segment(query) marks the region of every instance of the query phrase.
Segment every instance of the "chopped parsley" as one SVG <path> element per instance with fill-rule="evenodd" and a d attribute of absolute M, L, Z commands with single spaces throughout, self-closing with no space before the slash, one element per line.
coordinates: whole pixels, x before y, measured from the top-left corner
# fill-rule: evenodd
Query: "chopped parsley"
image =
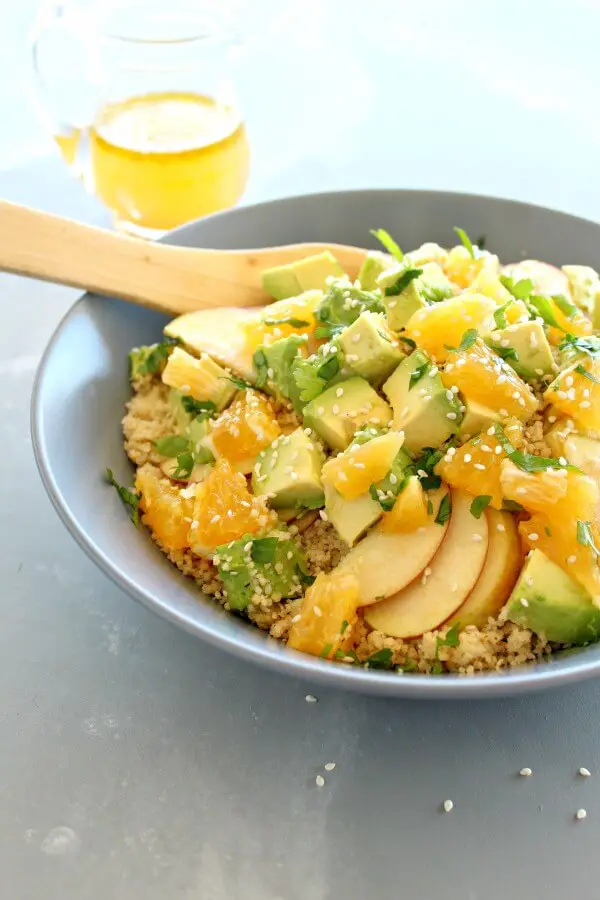
<path fill-rule="evenodd" d="M 479 519 L 484 511 L 490 503 L 492 498 L 491 495 L 478 495 L 472 502 L 470 508 L 471 514 L 477 519 Z"/>
<path fill-rule="evenodd" d="M 418 665 L 414 660 L 410 659 L 406 659 L 403 665 L 400 667 L 403 672 L 408 673 L 413 672 L 418 670 Z"/>
<path fill-rule="evenodd" d="M 431 366 L 430 361 L 426 361 L 418 366 L 411 372 L 409 380 L 409 385 L 408 387 L 409 391 L 425 376 L 428 370 Z"/>
<path fill-rule="evenodd" d="M 476 255 L 475 250 L 471 241 L 465 230 L 459 227 L 455 226 L 453 230 L 457 234 L 463 245 L 467 250 L 472 258 L 476 260 Z"/>
<path fill-rule="evenodd" d="M 564 351 L 569 349 L 573 349 L 592 357 L 596 357 L 600 355 L 600 339 L 596 337 L 578 337 L 572 334 L 567 333 L 559 345 L 559 351 Z"/>
<path fill-rule="evenodd" d="M 508 325 L 508 321 L 505 314 L 506 309 L 511 306 L 513 301 L 509 300 L 498 308 L 493 315 L 494 321 L 497 329 L 505 329 Z"/>
<path fill-rule="evenodd" d="M 289 325 L 290 327 L 298 329 L 308 327 L 310 322 L 292 317 L 285 317 L 280 319 L 274 318 L 266 318 L 262 320 L 262 324 L 269 326 Z"/>
<path fill-rule="evenodd" d="M 546 536 L 550 538 L 552 537 L 552 533 L 550 528 L 547 526 L 545 526 L 545 532 Z"/>
<path fill-rule="evenodd" d="M 380 669 L 389 669 L 393 668 L 393 661 L 392 663 L 393 651 L 389 648 L 383 648 L 371 654 L 363 663 L 371 668 Z"/>
<path fill-rule="evenodd" d="M 330 654 L 333 648 L 333 647 L 332 643 L 328 643 L 324 645 L 320 655 L 321 658 L 327 658 Z"/>
<path fill-rule="evenodd" d="M 264 388 L 268 380 L 268 369 L 269 367 L 267 358 L 263 350 L 260 348 L 255 351 L 253 358 L 253 366 L 256 373 L 256 387 L 260 389 Z"/>
<path fill-rule="evenodd" d="M 146 374 L 156 374 L 161 371 L 170 354 L 172 347 L 179 343 L 178 339 L 166 337 L 162 342 L 146 347 L 140 347 L 137 351 L 133 351 L 130 355 L 132 373 L 138 376 Z"/>
<path fill-rule="evenodd" d="M 398 262 L 403 262 L 404 258 L 404 254 L 399 246 L 396 242 L 385 229 L 379 228 L 381 229 L 370 230 L 370 233 L 382 244 L 389 254 L 393 256 Z"/>
<path fill-rule="evenodd" d="M 591 373 L 586 370 L 581 364 L 580 364 L 575 367 L 574 371 L 584 377 L 596 384 L 600 384 L 600 380 Z"/>
<path fill-rule="evenodd" d="M 266 537 L 256 539 L 252 541 L 252 545 L 250 553 L 252 561 L 257 564 L 264 564 L 273 562 L 278 541 L 277 537 Z"/>
<path fill-rule="evenodd" d="M 177 466 L 172 475 L 173 478 L 178 479 L 184 479 L 189 478 L 193 469 L 195 461 L 194 460 L 194 456 L 190 450 L 177 454 Z"/>
<path fill-rule="evenodd" d="M 515 299 L 525 301 L 529 298 L 533 291 L 533 282 L 527 278 L 521 279 L 515 282 L 513 278 L 500 274 L 499 279 L 502 284 Z"/>
<path fill-rule="evenodd" d="M 449 520 L 452 509 L 452 502 L 450 493 L 447 493 L 443 498 L 440 504 L 435 520 L 435 524 L 444 525 Z"/>
<path fill-rule="evenodd" d="M 494 351 L 501 359 L 510 361 L 511 360 L 518 362 L 519 358 L 517 353 L 515 349 L 511 347 L 494 346 L 493 349 Z"/>
<path fill-rule="evenodd" d="M 181 403 L 186 413 L 202 420 L 211 418 L 217 413 L 217 408 L 214 402 L 210 401 L 199 401 L 192 397 L 187 395 L 181 397 Z"/>
<path fill-rule="evenodd" d="M 441 478 L 435 473 L 434 469 L 443 457 L 445 451 L 434 448 L 424 448 L 419 456 L 415 458 L 412 465 L 406 469 L 407 474 L 414 474 L 418 475 L 423 490 L 428 491 L 438 489 L 441 485 Z M 426 474 L 419 474 L 420 472 Z"/>
<path fill-rule="evenodd" d="M 596 547 L 591 529 L 591 522 L 577 520 L 577 540 L 580 545 L 584 546 L 589 546 L 597 558 L 600 555 L 600 550 Z"/>
<path fill-rule="evenodd" d="M 233 375 L 227 376 L 220 376 L 225 378 L 231 382 L 238 390 L 246 390 L 251 388 L 250 384 L 244 380 L 238 377 Z"/>
<path fill-rule="evenodd" d="M 538 456 L 523 452 L 515 448 L 506 435 L 502 426 L 498 423 L 494 424 L 495 435 L 502 448 L 512 462 L 524 471 L 531 473 L 539 472 L 554 468 L 567 468 L 571 470 L 576 470 L 575 466 L 562 466 L 558 459 Z"/>
<path fill-rule="evenodd" d="M 559 329 L 563 331 L 565 330 L 559 323 L 555 316 L 551 299 L 544 296 L 533 295 L 529 297 L 528 304 L 532 317 L 541 317 L 545 324 Z"/>
<path fill-rule="evenodd" d="M 141 499 L 141 495 L 130 490 L 119 484 L 116 480 L 111 469 L 106 469 L 106 476 L 107 482 L 114 487 L 125 506 L 129 507 L 131 520 L 136 527 L 139 525 L 139 504 Z"/>
<path fill-rule="evenodd" d="M 179 435 L 171 435 L 157 440 L 154 443 L 155 448 L 159 454 L 168 457 L 175 457 L 189 449 L 189 439 Z"/>
<path fill-rule="evenodd" d="M 459 647 L 459 631 L 460 623 L 457 622 L 448 629 L 444 638 L 437 636 L 436 639 L 436 656 L 440 648 L 446 646 L 453 648 Z"/>
<path fill-rule="evenodd" d="M 552 299 L 558 308 L 567 318 L 572 319 L 576 317 L 579 311 L 577 307 L 572 303 L 562 294 L 552 295 Z"/>
<path fill-rule="evenodd" d="M 478 337 L 478 333 L 476 329 L 469 329 L 464 334 L 458 347 L 453 347 L 444 343 L 444 348 L 450 351 L 458 353 L 463 352 L 471 348 L 474 344 Z"/>
<path fill-rule="evenodd" d="M 296 567 L 296 572 L 302 584 L 308 586 L 312 585 L 316 581 L 316 577 L 309 574 L 299 562 Z"/>
<path fill-rule="evenodd" d="M 385 289 L 385 296 L 397 296 L 401 294 L 411 282 L 419 277 L 423 273 L 423 269 L 419 268 L 408 268 L 400 275 L 394 284 Z"/>
<path fill-rule="evenodd" d="M 502 502 L 502 509 L 513 513 L 522 512 L 524 508 L 521 504 L 515 501 L 505 498 L 504 498 Z"/>

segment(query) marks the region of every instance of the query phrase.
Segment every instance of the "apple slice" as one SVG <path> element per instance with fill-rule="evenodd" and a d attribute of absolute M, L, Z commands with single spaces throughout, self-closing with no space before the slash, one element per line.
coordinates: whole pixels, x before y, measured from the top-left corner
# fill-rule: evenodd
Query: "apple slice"
<path fill-rule="evenodd" d="M 452 490 L 452 513 L 446 536 L 440 548 L 430 563 L 430 571 L 413 581 L 403 590 L 388 599 L 374 605 L 365 611 L 364 618 L 372 628 L 394 637 L 405 638 L 415 637 L 439 627 L 458 609 L 471 592 L 483 569 L 488 547 L 488 519 L 483 515 L 477 520 L 470 511 L 473 497 L 464 491 Z"/>
<path fill-rule="evenodd" d="M 359 588 L 361 599 L 360 606 L 366 606 L 395 594 L 420 575 L 427 566 L 440 546 L 448 528 L 448 522 L 441 524 L 433 523 L 408 533 L 383 533 L 379 526 L 372 531 L 352 549 L 339 565 L 339 569 L 354 571 L 359 580 Z M 448 490 L 443 488 L 430 495 L 436 513 L 441 500 Z"/>
<path fill-rule="evenodd" d="M 516 582 L 523 563 L 523 556 L 515 519 L 511 513 L 500 511 L 487 507 L 486 514 L 488 520 L 489 538 L 488 550 L 484 566 L 478 581 L 465 601 L 452 616 L 451 624 L 458 622 L 463 627 L 471 624 L 481 628 L 486 624 L 489 617 L 495 617 L 508 599 Z"/>
<path fill-rule="evenodd" d="M 564 272 L 552 265 L 536 260 L 525 260 L 505 265 L 502 269 L 502 274 L 511 277 L 515 282 L 522 279 L 530 279 L 533 284 L 535 294 L 548 296 L 560 294 L 569 297 L 571 292 L 568 279 Z"/>
<path fill-rule="evenodd" d="M 204 309 L 182 315 L 173 320 L 163 329 L 167 336 L 178 339 L 186 346 L 197 353 L 206 353 L 218 362 L 242 376 L 253 384 L 256 377 L 252 359 L 255 346 L 249 340 L 246 325 L 257 317 L 257 309 L 224 308 L 220 309 Z"/>

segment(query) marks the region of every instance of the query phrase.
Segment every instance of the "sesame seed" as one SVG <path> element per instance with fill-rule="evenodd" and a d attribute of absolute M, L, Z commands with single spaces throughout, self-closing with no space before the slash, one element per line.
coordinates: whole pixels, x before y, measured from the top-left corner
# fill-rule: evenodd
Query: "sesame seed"
<path fill-rule="evenodd" d="M 494 426 L 490 426 L 486 432 L 488 436 L 494 436 L 495 432 L 495 428 Z"/>
<path fill-rule="evenodd" d="M 583 777 L 589 777 L 592 775 L 591 774 L 590 770 L 585 767 L 580 767 L 578 771 L 579 775 Z"/>
<path fill-rule="evenodd" d="M 392 300 L 388 302 L 388 306 L 391 310 L 392 309 L 397 305 L 397 301 L 396 300 Z"/>
<path fill-rule="evenodd" d="M 568 462 L 566 458 L 564 456 L 560 456 L 562 457 L 559 457 L 559 462 L 561 466 L 567 466 Z"/>
<path fill-rule="evenodd" d="M 456 452 L 456 448 L 454 447 L 449 447 L 447 451 L 447 455 L 450 457 L 454 456 Z"/>
<path fill-rule="evenodd" d="M 571 387 L 573 385 L 574 381 L 573 376 L 569 375 L 565 378 L 565 383 L 567 387 Z"/>
<path fill-rule="evenodd" d="M 447 813 L 451 812 L 454 807 L 454 802 L 450 799 L 446 799 L 443 803 L 443 810 Z"/>
<path fill-rule="evenodd" d="M 484 452 L 492 453 L 492 449 L 487 445 L 483 445 L 482 443 L 481 448 L 481 450 Z"/>
<path fill-rule="evenodd" d="M 577 560 L 577 556 L 575 555 L 570 555 L 567 559 L 567 563 L 570 564 L 574 564 Z"/>
<path fill-rule="evenodd" d="M 302 615 L 298 614 L 294 616 L 293 616 L 291 620 L 292 624 L 294 624 L 300 621 L 302 617 L 300 616 Z M 308 697 L 306 699 L 308 702 Z"/>
<path fill-rule="evenodd" d="M 567 394 L 565 391 L 559 390 L 556 392 L 558 397 L 562 399 L 566 399 L 567 398 Z"/>
<path fill-rule="evenodd" d="M 446 392 L 446 396 L 449 401 L 453 401 L 454 397 L 452 390 L 448 389 Z"/>
<path fill-rule="evenodd" d="M 389 476 L 389 477 L 390 484 L 394 484 L 393 485 L 397 484 L 398 480 L 396 474 L 392 472 Z"/>
<path fill-rule="evenodd" d="M 316 782 L 317 787 L 322 788 L 325 784 L 325 780 L 322 775 L 317 775 L 315 780 Z"/>
<path fill-rule="evenodd" d="M 313 607 L 313 611 L 316 617 L 323 617 L 323 613 L 321 609 L 318 605 L 314 605 Z"/>
<path fill-rule="evenodd" d="M 317 698 L 313 695 L 311 694 L 307 694 L 309 695 L 306 695 L 305 699 L 307 703 L 314 703 L 318 702 Z"/>
<path fill-rule="evenodd" d="M 290 473 L 290 477 L 292 481 L 296 481 L 298 479 L 298 475 L 295 471 Z"/>
<path fill-rule="evenodd" d="M 220 514 L 215 514 L 210 521 L 210 524 L 215 524 L 219 522 L 221 518 Z"/>
<path fill-rule="evenodd" d="M 485 466 L 484 464 L 479 463 L 475 463 L 473 467 L 481 471 L 484 471 L 486 467 Z"/>
<path fill-rule="evenodd" d="M 497 455 L 501 455 L 503 451 L 501 446 L 497 446 L 495 449 L 495 454 Z"/>
<path fill-rule="evenodd" d="M 502 408 L 498 410 L 499 415 L 502 417 L 507 417 L 508 415 L 508 411 L 504 408 Z"/>
<path fill-rule="evenodd" d="M 362 334 L 358 333 L 352 336 L 352 342 L 356 344 L 357 343 L 361 340 L 361 335 Z"/>
<path fill-rule="evenodd" d="M 587 816 L 587 812 L 585 809 L 581 808 L 576 811 L 576 812 L 575 816 L 577 820 L 582 820 L 586 818 Z"/>
<path fill-rule="evenodd" d="M 332 411 L 334 415 L 338 415 L 340 411 L 340 408 L 338 404 L 334 404 L 332 408 Z"/>
<path fill-rule="evenodd" d="M 533 541 L 537 541 L 539 536 L 538 535 L 538 534 L 534 532 L 529 534 L 529 539 Z"/>
<path fill-rule="evenodd" d="M 464 455 L 464 462 L 467 463 L 471 462 L 472 458 L 472 455 L 468 453 Z"/>
<path fill-rule="evenodd" d="M 549 415 L 548 418 L 548 422 L 551 424 L 555 423 L 557 421 L 557 417 L 553 415 Z"/>
<path fill-rule="evenodd" d="M 453 412 L 451 412 L 446 414 L 446 417 L 451 420 L 455 420 L 457 417 L 457 413 Z"/>
<path fill-rule="evenodd" d="M 517 487 L 515 492 L 520 495 L 523 495 L 527 493 L 527 489 L 526 488 L 521 486 L 522 487 Z"/>
<path fill-rule="evenodd" d="M 502 523 L 498 523 L 496 527 L 497 531 L 502 532 L 503 532 L 507 529 L 505 529 L 505 525 Z"/>
<path fill-rule="evenodd" d="M 317 409 L 317 414 L 320 416 L 324 414 L 325 410 L 326 409 L 322 406 L 319 406 Z"/>
<path fill-rule="evenodd" d="M 329 772 L 334 770 L 336 766 L 336 762 L 329 762 L 324 765 L 324 769 Z"/>
<path fill-rule="evenodd" d="M 507 376 L 504 374 L 500 374 L 497 379 L 497 383 L 500 384 L 502 384 L 507 381 Z"/>
<path fill-rule="evenodd" d="M 343 396 L 344 391 L 342 387 L 340 387 L 336 389 L 336 397 L 338 397 L 339 398 Z"/>
<path fill-rule="evenodd" d="M 324 521 L 328 521 L 329 519 L 328 515 L 327 515 L 326 511 L 321 509 L 320 511 L 319 509 L 319 514 L 320 518 Z"/>
<path fill-rule="evenodd" d="M 528 607 L 529 605 L 529 603 L 527 599 L 526 598 L 522 598 L 520 601 L 521 605 L 524 607 Z"/>
<path fill-rule="evenodd" d="M 579 407 L 582 408 L 588 408 L 592 405 L 591 404 L 589 400 L 584 400 L 579 403 Z"/>
<path fill-rule="evenodd" d="M 433 377 L 438 374 L 439 369 L 435 366 L 433 366 L 429 371 L 429 373 L 428 373 L 430 377 Z"/>
<path fill-rule="evenodd" d="M 520 770 L 519 775 L 524 777 L 528 777 L 532 776 L 533 772 L 531 768 L 529 767 L 525 767 Z"/>
<path fill-rule="evenodd" d="M 312 434 L 312 429 L 310 428 L 304 428 L 304 434 L 308 436 L 311 436 Z"/>

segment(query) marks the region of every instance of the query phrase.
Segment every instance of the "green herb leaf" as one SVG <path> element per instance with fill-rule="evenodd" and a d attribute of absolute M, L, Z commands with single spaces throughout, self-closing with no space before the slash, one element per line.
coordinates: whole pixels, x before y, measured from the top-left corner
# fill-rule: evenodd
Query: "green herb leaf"
<path fill-rule="evenodd" d="M 172 348 L 181 342 L 177 339 L 166 337 L 163 341 L 155 345 L 144 359 L 138 359 L 136 366 L 136 374 L 140 375 L 145 374 L 155 374 L 161 371 L 170 354 Z"/>
<path fill-rule="evenodd" d="M 454 347 L 444 344 L 444 347 L 451 352 L 463 352 L 471 348 L 477 339 L 478 337 L 478 333 L 476 329 L 469 329 L 464 334 L 458 347 Z"/>
<path fill-rule="evenodd" d="M 418 670 L 418 666 L 416 662 L 411 659 L 407 659 L 401 667 L 400 667 L 403 672 L 408 673 L 413 672 Z"/>
<path fill-rule="evenodd" d="M 296 568 L 296 572 L 302 584 L 309 586 L 313 584 L 316 580 L 316 576 L 310 575 L 303 567 L 300 563 L 297 563 Z"/>
<path fill-rule="evenodd" d="M 397 498 L 394 496 L 389 497 L 377 488 L 375 484 L 371 484 L 369 490 L 370 495 L 374 501 L 378 503 L 384 511 L 389 512 L 394 506 Z"/>
<path fill-rule="evenodd" d="M 424 448 L 420 455 L 415 458 L 411 467 L 406 469 L 406 474 L 414 474 L 418 475 L 423 490 L 428 491 L 435 490 L 441 486 L 441 478 L 434 471 L 435 467 L 443 457 L 445 451 L 441 449 L 431 448 Z M 425 475 L 420 475 L 419 472 L 425 472 Z"/>
<path fill-rule="evenodd" d="M 399 335 L 399 339 L 408 346 L 412 350 L 416 349 L 416 342 L 410 338 Z"/>
<path fill-rule="evenodd" d="M 600 340 L 596 337 L 578 337 L 572 334 L 567 333 L 559 346 L 559 351 L 563 351 L 569 349 L 573 349 L 592 357 L 596 357 L 600 355 Z"/>
<path fill-rule="evenodd" d="M 465 230 L 461 228 L 455 226 L 453 229 L 460 239 L 462 243 L 468 251 L 471 257 L 474 259 L 476 258 L 475 250 L 471 241 Z"/>
<path fill-rule="evenodd" d="M 253 366 L 256 373 L 256 387 L 261 390 L 267 384 L 268 378 L 268 360 L 263 350 L 260 348 L 255 351 L 253 358 Z"/>
<path fill-rule="evenodd" d="M 324 645 L 320 655 L 321 658 L 327 658 L 331 652 L 333 647 L 332 643 L 328 643 Z"/>
<path fill-rule="evenodd" d="M 503 347 L 494 345 L 493 348 L 494 352 L 503 360 L 509 360 L 518 361 L 519 357 L 515 349 L 511 347 Z"/>
<path fill-rule="evenodd" d="M 111 469 L 106 469 L 106 478 L 108 483 L 114 487 L 123 503 L 130 509 L 130 516 L 133 523 L 137 528 L 139 522 L 139 504 L 141 499 L 141 495 L 131 491 L 118 483 L 115 479 Z"/>
<path fill-rule="evenodd" d="M 552 534 L 551 529 L 547 526 L 545 526 L 545 530 L 544 528 L 547 537 L 552 537 Z"/>
<path fill-rule="evenodd" d="M 371 668 L 380 669 L 389 669 L 393 667 L 392 658 L 393 654 L 391 648 L 383 648 L 371 654 L 364 662 Z"/>
<path fill-rule="evenodd" d="M 386 288 L 385 291 L 385 296 L 397 296 L 401 294 L 411 282 L 419 277 L 423 272 L 423 270 L 419 268 L 408 268 L 400 275 L 394 284 Z"/>
<path fill-rule="evenodd" d="M 440 675 L 444 673 L 444 668 L 443 663 L 439 660 L 435 660 L 431 667 L 431 674 Z"/>
<path fill-rule="evenodd" d="M 189 439 L 179 435 L 172 435 L 167 437 L 161 438 L 154 442 L 154 446 L 158 453 L 166 457 L 175 457 L 189 449 Z"/>
<path fill-rule="evenodd" d="M 190 396 L 181 396 L 181 403 L 186 413 L 197 418 L 204 419 L 213 417 L 217 413 L 217 408 L 214 402 L 210 401 L 199 401 Z"/>
<path fill-rule="evenodd" d="M 305 498 L 299 503 L 297 507 L 308 510 L 313 510 L 322 508 L 325 504 L 325 498 L 323 493 L 311 499 L 309 498 Z"/>
<path fill-rule="evenodd" d="M 433 512 L 433 503 L 430 497 L 427 497 L 427 514 L 432 516 Z M 441 484 L 441 480 L 440 478 L 440 482 Z"/>
<path fill-rule="evenodd" d="M 172 477 L 176 479 L 185 479 L 189 477 L 193 469 L 195 463 L 193 454 L 188 450 L 177 455 L 177 467 L 173 473 Z"/>
<path fill-rule="evenodd" d="M 432 365 L 427 361 L 416 367 L 410 375 L 409 382 L 409 391 L 425 376 L 427 372 Z"/>
<path fill-rule="evenodd" d="M 220 376 L 230 381 L 238 390 L 246 390 L 252 387 L 249 383 L 242 379 L 233 375 L 228 376 Z"/>
<path fill-rule="evenodd" d="M 262 320 L 263 324 L 269 326 L 289 325 L 294 328 L 303 328 L 309 326 L 310 322 L 292 317 L 285 317 L 283 318 L 266 318 Z"/>
<path fill-rule="evenodd" d="M 511 294 L 516 299 L 526 301 L 530 296 L 533 290 L 533 283 L 529 278 L 521 279 L 516 282 L 509 276 L 500 275 L 499 279 L 503 285 Z"/>
<path fill-rule="evenodd" d="M 317 370 L 318 377 L 328 382 L 338 374 L 340 367 L 340 363 L 337 354 L 335 354 L 325 361 Z"/>
<path fill-rule="evenodd" d="M 470 508 L 471 514 L 478 520 L 491 501 L 492 497 L 489 495 L 478 495 L 472 502 Z"/>
<path fill-rule="evenodd" d="M 370 233 L 382 244 L 389 254 L 391 254 L 399 262 L 403 262 L 404 258 L 404 254 L 399 246 L 386 230 L 381 228 L 374 230 L 370 230 Z"/>
<path fill-rule="evenodd" d="M 278 539 L 274 537 L 257 538 L 252 541 L 252 546 L 250 552 L 252 561 L 257 564 L 264 564 L 271 563 L 274 558 L 277 545 Z"/>
<path fill-rule="evenodd" d="M 597 558 L 600 555 L 600 550 L 596 547 L 591 529 L 591 523 L 589 522 L 578 520 L 577 523 L 577 542 L 583 546 L 589 546 Z"/>
<path fill-rule="evenodd" d="M 578 308 L 572 303 L 562 294 L 555 295 L 552 295 L 552 299 L 561 312 L 569 319 L 573 319 L 579 312 Z"/>
<path fill-rule="evenodd" d="M 509 300 L 498 308 L 494 313 L 493 316 L 496 328 L 501 329 L 508 327 L 508 321 L 505 314 L 506 309 L 511 306 L 513 301 Z"/>
<path fill-rule="evenodd" d="M 553 468 L 566 468 L 571 470 L 578 471 L 575 466 L 561 466 L 558 459 L 542 457 L 523 452 L 515 448 L 507 437 L 502 426 L 498 423 L 494 424 L 495 436 L 505 452 L 514 464 L 524 471 L 532 473 L 544 471 Z"/>
<path fill-rule="evenodd" d="M 450 493 L 447 493 L 441 501 L 435 521 L 436 524 L 443 525 L 449 520 L 452 509 L 452 502 Z"/>
<path fill-rule="evenodd" d="M 349 625 L 349 623 L 347 620 L 343 620 L 342 624 L 340 628 L 340 635 L 344 635 Z"/>
<path fill-rule="evenodd" d="M 505 498 L 504 498 L 502 502 L 502 509 L 513 513 L 522 512 L 524 508 L 522 505 L 515 501 Z"/>
<path fill-rule="evenodd" d="M 194 462 L 197 464 L 205 464 L 212 463 L 215 458 L 212 452 L 206 447 L 201 446 L 193 452 Z"/>
<path fill-rule="evenodd" d="M 448 629 L 444 638 L 437 636 L 436 639 L 436 655 L 440 647 L 447 646 L 453 648 L 458 647 L 460 642 L 459 633 L 460 623 L 457 622 Z"/>
<path fill-rule="evenodd" d="M 596 384 L 600 384 L 600 380 L 596 378 L 593 374 L 589 372 L 580 364 L 575 367 L 574 371 Z"/>
<path fill-rule="evenodd" d="M 552 302 L 549 297 L 533 295 L 529 297 L 528 304 L 530 311 L 534 317 L 539 316 L 548 325 L 564 331 L 565 330 L 558 322 L 554 314 L 552 306 Z"/>

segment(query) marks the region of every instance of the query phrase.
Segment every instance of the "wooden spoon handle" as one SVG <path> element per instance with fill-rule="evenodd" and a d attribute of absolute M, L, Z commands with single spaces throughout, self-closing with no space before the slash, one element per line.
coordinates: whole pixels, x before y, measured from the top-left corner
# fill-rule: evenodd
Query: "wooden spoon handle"
<path fill-rule="evenodd" d="M 265 295 L 261 285 L 261 270 L 295 260 L 330 247 L 335 253 L 337 245 L 299 244 L 288 247 L 233 251 L 224 251 L 177 247 L 160 243 L 150 243 L 0 200 L 0 270 L 76 287 L 117 297 L 171 314 L 177 314 L 201 308 L 232 306 L 251 306 L 265 303 Z M 337 256 L 353 278 L 364 252 L 356 248 L 339 246 Z"/>

